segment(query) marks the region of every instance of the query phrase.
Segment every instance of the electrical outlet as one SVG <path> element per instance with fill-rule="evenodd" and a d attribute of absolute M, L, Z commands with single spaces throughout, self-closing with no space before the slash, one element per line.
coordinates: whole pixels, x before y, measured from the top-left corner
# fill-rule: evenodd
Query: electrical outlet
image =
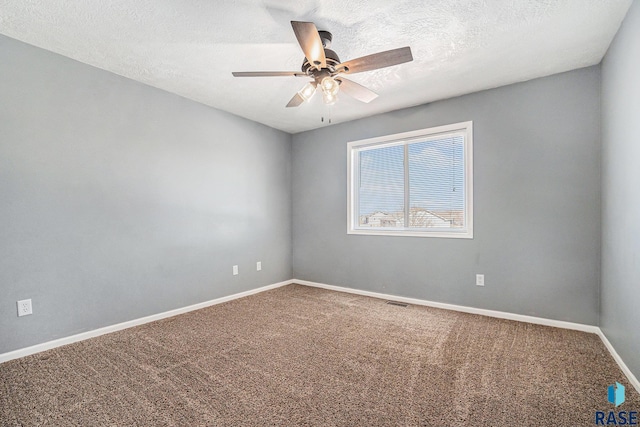
<path fill-rule="evenodd" d="M 476 274 L 476 285 L 479 286 L 484 286 L 485 281 L 484 280 L 484 274 Z"/>
<path fill-rule="evenodd" d="M 23 300 L 17 301 L 17 305 L 18 315 L 19 317 L 32 314 L 32 303 L 31 299 L 25 299 L 27 300 Z"/>
<path fill-rule="evenodd" d="M 261 271 L 262 269 L 262 265 L 261 261 L 258 261 L 256 264 L 256 269 L 257 271 Z"/>
<path fill-rule="evenodd" d="M 233 273 L 233 275 L 238 275 L 239 273 L 238 265 L 234 265 L 232 269 Z"/>

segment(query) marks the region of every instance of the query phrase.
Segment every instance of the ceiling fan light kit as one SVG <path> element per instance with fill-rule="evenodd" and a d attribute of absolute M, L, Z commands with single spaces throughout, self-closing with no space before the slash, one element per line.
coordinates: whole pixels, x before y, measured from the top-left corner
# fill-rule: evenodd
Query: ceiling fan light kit
<path fill-rule="evenodd" d="M 333 96 L 337 95 L 339 88 L 339 83 L 330 76 L 326 77 L 324 77 L 321 82 L 321 87 L 323 92 L 327 94 L 329 94 Z"/>
<path fill-rule="evenodd" d="M 291 21 L 293 30 L 305 56 L 300 72 L 232 72 L 234 77 L 262 77 L 285 76 L 306 77 L 311 79 L 289 102 L 286 107 L 296 107 L 311 99 L 319 87 L 322 92 L 324 104 L 333 105 L 337 100 L 337 93 L 341 91 L 362 102 L 368 103 L 374 100 L 378 95 L 366 87 L 345 78 L 340 74 L 350 74 L 378 69 L 408 62 L 414 60 L 409 46 L 386 51 L 354 59 L 343 63 L 335 52 L 329 48 L 332 41 L 332 34 L 327 31 L 318 31 L 314 23 L 310 22 Z"/>
<path fill-rule="evenodd" d="M 333 105 L 338 100 L 337 95 L 333 95 L 330 93 L 324 92 L 323 95 L 323 102 L 327 105 Z"/>
<path fill-rule="evenodd" d="M 317 85 L 318 84 L 314 81 L 306 84 L 298 93 L 303 99 L 307 103 L 314 95 L 316 91 Z"/>

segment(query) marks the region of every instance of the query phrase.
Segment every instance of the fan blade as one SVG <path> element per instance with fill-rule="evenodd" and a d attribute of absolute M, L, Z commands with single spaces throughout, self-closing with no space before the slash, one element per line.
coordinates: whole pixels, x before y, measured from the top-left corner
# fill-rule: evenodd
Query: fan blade
<path fill-rule="evenodd" d="M 409 46 L 401 48 L 385 51 L 350 60 L 338 65 L 336 69 L 345 68 L 344 73 L 348 74 L 374 70 L 403 63 L 412 61 L 413 59 L 410 48 Z"/>
<path fill-rule="evenodd" d="M 268 71 L 266 72 L 232 72 L 234 77 L 260 77 L 283 76 L 294 76 L 299 77 L 308 76 L 304 73 L 300 72 L 272 72 Z"/>
<path fill-rule="evenodd" d="M 292 107 L 296 107 L 300 105 L 304 102 L 304 98 L 301 97 L 299 93 L 296 93 L 286 106 L 288 108 Z"/>
<path fill-rule="evenodd" d="M 345 93 L 350 96 L 362 102 L 367 103 L 372 101 L 379 96 L 378 94 L 363 86 L 357 83 L 341 77 L 335 79 L 340 82 L 340 91 Z"/>
<path fill-rule="evenodd" d="M 290 21 L 297 39 L 309 63 L 317 69 L 326 68 L 326 60 L 323 45 L 316 26 L 311 22 Z"/>

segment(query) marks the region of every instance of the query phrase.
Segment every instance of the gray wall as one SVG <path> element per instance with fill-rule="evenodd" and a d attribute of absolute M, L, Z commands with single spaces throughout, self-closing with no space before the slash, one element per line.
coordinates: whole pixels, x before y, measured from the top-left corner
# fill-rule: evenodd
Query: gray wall
<path fill-rule="evenodd" d="M 600 84 L 599 66 L 570 72 L 294 135 L 293 142 L 293 261 L 295 278 L 403 296 L 596 325 L 598 321 L 600 266 Z M 469 120 L 474 122 L 474 240 L 346 235 L 346 145 L 348 141 L 459 122 Z M 475 287 L 475 273 L 485 273 L 486 287 Z"/>
<path fill-rule="evenodd" d="M 602 141 L 603 145 L 602 174 L 603 205 L 602 210 L 602 270 L 600 327 L 636 377 L 640 378 L 640 222 L 640 129 L 640 9 L 640 2 L 636 1 L 631 7 L 602 64 Z"/>
<path fill-rule="evenodd" d="M 0 40 L 0 353 L 65 336 L 231 294 L 292 278 L 291 241 L 290 135 L 196 103 L 2 36 Z M 32 298 L 34 315 L 17 318 L 16 300 Z M 231 276 L 232 264 L 240 265 L 240 276 Z M 263 261 L 263 271 L 255 272 L 255 262 Z"/>
<path fill-rule="evenodd" d="M 598 324 L 600 265 L 600 67 L 588 68 L 294 135 L 284 133 L 0 36 L 0 343 L 0 353 L 65 336 L 274 283 L 291 277 L 380 292 L 590 324 Z M 346 145 L 348 141 L 468 120 L 474 120 L 475 167 L 475 238 L 471 240 L 346 235 Z M 603 322 L 612 338 L 627 339 L 623 325 L 634 315 L 607 312 L 606 296 L 611 287 L 603 289 Z M 15 301 L 32 297 L 35 315 L 17 318 Z M 614 292 L 614 305 L 632 297 L 628 292 Z M 475 273 L 486 274 L 485 288 L 474 286 Z M 635 353 L 619 340 L 625 360 Z M 241 275 L 231 276 L 231 265 L 240 264 Z M 263 261 L 263 272 L 254 271 L 257 260 Z M 629 146 L 617 161 L 627 161 Z"/>

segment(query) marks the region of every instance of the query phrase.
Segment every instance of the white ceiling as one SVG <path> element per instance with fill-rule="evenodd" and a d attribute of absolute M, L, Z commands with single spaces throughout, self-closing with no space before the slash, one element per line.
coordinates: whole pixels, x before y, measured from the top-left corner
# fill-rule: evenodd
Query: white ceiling
<path fill-rule="evenodd" d="M 326 126 L 329 118 L 335 123 L 592 65 L 600 62 L 633 0 L 441 0 L 427 1 L 405 0 L 312 0 L 306 1 L 252 0 L 0 0 L 0 33 L 94 66 L 291 133 Z M 297 108 L 284 108 L 288 101 L 305 83 L 305 79 L 293 77 L 233 78 L 231 71 L 299 71 L 303 57 L 290 24 L 291 20 L 310 21 L 333 34 L 332 47 L 344 61 L 388 49 L 411 46 L 414 62 L 369 72 L 351 75 L 351 79 L 377 92 L 380 96 L 368 105 L 342 95 L 334 106 L 325 106 L 319 96 Z"/>

